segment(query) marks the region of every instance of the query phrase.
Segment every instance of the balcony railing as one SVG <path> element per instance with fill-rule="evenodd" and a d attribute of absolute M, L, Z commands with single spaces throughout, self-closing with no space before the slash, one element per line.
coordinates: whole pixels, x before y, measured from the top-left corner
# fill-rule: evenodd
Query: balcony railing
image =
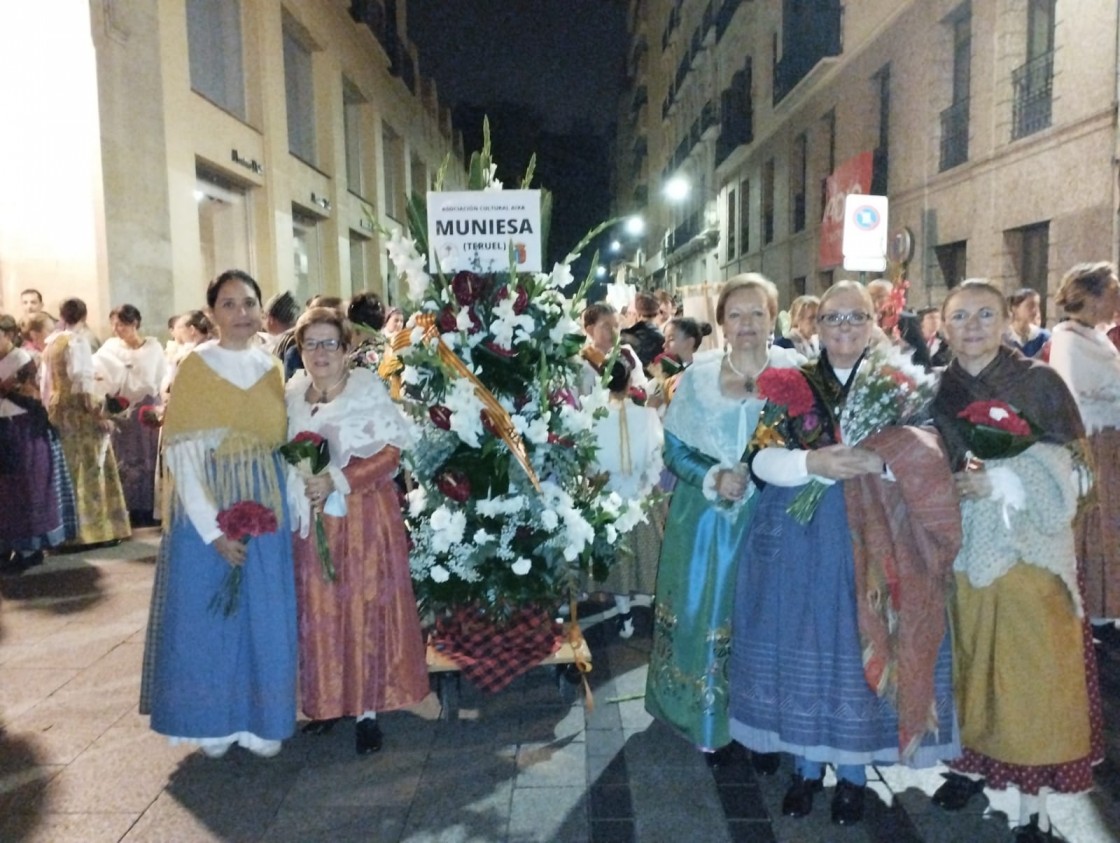
<path fill-rule="evenodd" d="M 1013 95 L 1012 140 L 1017 139 L 1047 128 L 1051 123 L 1054 52 L 1050 51 L 1027 62 L 1012 72 Z"/>
<path fill-rule="evenodd" d="M 941 111 L 940 171 L 944 171 L 968 161 L 969 118 L 969 99 L 965 98 Z"/>
<path fill-rule="evenodd" d="M 673 252 L 685 246 L 700 233 L 701 211 L 697 211 L 666 234 L 666 252 Z"/>

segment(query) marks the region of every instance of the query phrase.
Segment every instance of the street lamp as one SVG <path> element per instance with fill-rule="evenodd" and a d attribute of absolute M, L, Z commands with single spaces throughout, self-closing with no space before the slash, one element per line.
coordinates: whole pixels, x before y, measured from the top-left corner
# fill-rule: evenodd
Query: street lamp
<path fill-rule="evenodd" d="M 666 182 L 663 189 L 663 193 L 668 200 L 672 202 L 679 202 L 684 200 L 690 192 L 691 186 L 687 178 L 681 175 L 675 175 Z"/>
<path fill-rule="evenodd" d="M 627 235 L 634 237 L 639 237 L 644 233 L 645 227 L 644 219 L 639 215 L 633 215 L 625 220 L 624 229 Z"/>

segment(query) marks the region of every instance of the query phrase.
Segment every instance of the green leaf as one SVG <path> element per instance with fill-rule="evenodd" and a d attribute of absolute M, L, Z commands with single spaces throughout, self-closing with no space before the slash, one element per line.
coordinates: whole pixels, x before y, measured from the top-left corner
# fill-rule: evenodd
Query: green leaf
<path fill-rule="evenodd" d="M 536 153 L 532 154 L 521 183 L 521 189 L 529 189 L 530 187 L 532 178 L 535 172 L 536 160 Z"/>
<path fill-rule="evenodd" d="M 541 232 L 541 252 L 542 256 L 548 254 L 548 244 L 551 226 L 551 217 L 553 200 L 551 192 L 542 188 L 540 200 Z"/>
<path fill-rule="evenodd" d="M 417 250 L 422 257 L 428 255 L 427 216 L 426 197 L 414 191 L 406 204 L 406 212 L 411 235 L 416 243 Z"/>

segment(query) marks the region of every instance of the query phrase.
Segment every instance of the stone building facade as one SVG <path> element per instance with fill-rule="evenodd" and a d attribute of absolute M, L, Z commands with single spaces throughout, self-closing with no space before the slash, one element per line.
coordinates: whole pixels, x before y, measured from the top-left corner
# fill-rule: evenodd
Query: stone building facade
<path fill-rule="evenodd" d="M 15 310 L 22 287 L 41 288 L 50 311 L 68 294 L 86 299 L 94 331 L 105 334 L 109 307 L 129 301 L 145 314 L 145 330 L 156 333 L 168 315 L 203 306 L 205 285 L 216 273 L 236 265 L 258 278 L 266 295 L 288 289 L 301 301 L 318 292 L 343 296 L 366 289 L 400 299 L 378 228 L 403 224 L 405 192 L 426 189 L 445 161 L 449 189 L 465 183 L 461 141 L 432 81 L 419 75 L 417 50 L 407 37 L 405 0 L 48 0 L 3 12 L 8 33 L 18 32 L 18 72 L 29 84 L 6 111 L 26 133 L 6 141 L 22 163 L 11 179 L 59 191 L 53 203 L 0 217 L 0 309 Z"/>
<path fill-rule="evenodd" d="M 889 196 L 889 232 L 908 232 L 913 250 L 906 267 L 913 307 L 939 303 L 947 286 L 964 277 L 987 276 L 1009 291 L 1026 285 L 1051 295 L 1047 315 L 1054 321 L 1053 293 L 1064 270 L 1077 261 L 1116 259 L 1118 248 L 1118 89 L 1120 10 L 1114 0 L 860 0 L 632 0 L 631 25 L 631 102 L 644 86 L 649 106 L 631 112 L 635 125 L 618 154 L 618 206 L 623 211 L 643 211 L 652 224 L 645 269 L 652 285 L 672 288 L 719 281 L 744 271 L 760 271 L 778 283 L 785 303 L 802 292 L 819 293 L 834 280 L 854 276 L 821 253 L 828 175 L 864 164 L 865 191 Z M 693 187 L 679 206 L 662 197 L 661 187 L 679 174 Z"/>

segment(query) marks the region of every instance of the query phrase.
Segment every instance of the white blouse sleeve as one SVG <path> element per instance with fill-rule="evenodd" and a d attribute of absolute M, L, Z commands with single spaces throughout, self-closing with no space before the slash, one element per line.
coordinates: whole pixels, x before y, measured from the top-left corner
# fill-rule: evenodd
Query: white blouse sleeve
<path fill-rule="evenodd" d="M 208 457 L 208 453 L 219 445 L 223 431 L 208 431 L 204 436 L 194 437 L 177 442 L 165 448 L 165 459 L 173 477 L 175 493 L 192 524 L 203 540 L 209 545 L 223 534 L 217 523 L 218 508 L 210 496 L 203 481 L 205 461 Z"/>
<path fill-rule="evenodd" d="M 814 478 L 826 484 L 831 484 L 836 481 L 827 478 L 814 476 L 807 471 L 808 450 L 790 450 L 774 447 L 764 449 L 755 455 L 752 465 L 753 473 L 765 483 L 777 486 L 792 487 L 804 485 Z"/>

